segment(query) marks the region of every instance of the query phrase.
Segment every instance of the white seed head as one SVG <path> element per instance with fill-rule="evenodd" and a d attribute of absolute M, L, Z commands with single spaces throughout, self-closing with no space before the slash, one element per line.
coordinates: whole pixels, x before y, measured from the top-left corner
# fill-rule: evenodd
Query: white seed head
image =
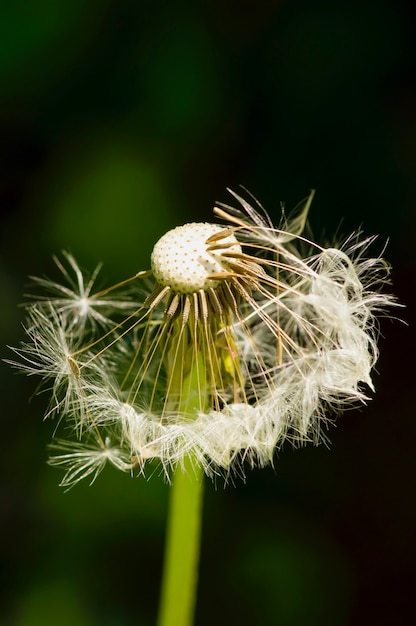
<path fill-rule="evenodd" d="M 372 241 L 351 237 L 341 249 L 320 247 L 301 235 L 313 193 L 293 219 L 282 218 L 282 226 L 276 229 L 267 215 L 233 193 L 242 209 L 220 205 L 214 212 L 229 223 L 226 227 L 204 223 L 188 223 L 165 234 L 154 247 L 150 269 L 99 292 L 93 286 L 97 271 L 87 280 L 70 254 L 57 263 L 66 281 L 63 285 L 40 277 L 37 282 L 47 293 L 28 305 L 27 342 L 15 350 L 19 360 L 11 363 L 29 375 L 40 374 L 52 396 L 47 415 L 57 415 L 59 430 L 65 416 L 73 430 L 72 440 L 55 444 L 58 454 L 50 462 L 67 470 L 61 484 L 69 487 L 86 477 L 94 480 L 107 462 L 123 471 L 142 472 L 149 459 L 160 459 L 166 473 L 189 457 L 212 477 L 220 470 L 241 472 L 241 462 L 261 467 L 273 461 L 274 453 L 286 439 L 297 444 L 325 439 L 324 426 L 328 409 L 339 409 L 351 402 L 366 402 L 366 385 L 371 388 L 371 373 L 378 356 L 376 315 L 395 302 L 393 298 L 378 291 L 386 277 L 386 264 L 380 259 L 368 257 L 367 250 Z M 141 292 L 142 304 L 134 303 L 125 287 L 133 280 L 131 294 Z M 158 285 L 140 281 L 151 273 Z M 311 246 L 306 258 L 301 249 Z"/>
<path fill-rule="evenodd" d="M 206 223 L 189 223 L 167 232 L 155 245 L 151 257 L 151 264 L 154 276 L 158 283 L 164 286 L 169 286 L 174 291 L 184 294 L 188 294 L 218 286 L 219 280 L 209 277 L 214 274 L 224 273 L 228 269 L 227 260 L 223 255 L 224 252 L 241 253 L 241 247 L 234 235 L 227 235 L 219 240 L 219 245 L 229 244 L 226 248 L 222 247 L 218 250 L 209 250 L 210 246 L 206 241 L 212 236 L 227 229 L 217 225 Z"/>

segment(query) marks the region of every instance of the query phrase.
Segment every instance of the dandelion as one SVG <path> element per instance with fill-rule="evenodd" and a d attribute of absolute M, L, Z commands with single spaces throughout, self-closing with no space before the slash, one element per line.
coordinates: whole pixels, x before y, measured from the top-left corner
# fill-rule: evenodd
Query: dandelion
<path fill-rule="evenodd" d="M 378 291 L 387 269 L 383 260 L 364 257 L 373 239 L 359 241 L 352 238 L 339 248 L 318 246 L 302 236 L 312 194 L 290 220 L 284 214 L 278 228 L 262 210 L 234 193 L 240 208 L 218 205 L 213 212 L 227 224 L 190 223 L 167 232 L 154 246 L 150 271 L 141 272 L 111 288 L 94 292 L 98 269 L 87 281 L 71 254 L 64 255 L 68 268 L 56 259 L 67 286 L 44 278 L 34 280 L 47 293 L 28 305 L 30 341 L 18 349 L 21 369 L 29 374 L 38 374 L 51 385 L 53 399 L 47 413 L 71 422 L 76 437 L 68 443 L 68 451 L 51 461 L 68 469 L 62 483 L 67 486 L 102 469 L 107 459 L 122 470 L 143 471 L 148 460 L 158 459 L 166 472 L 189 457 L 209 475 L 248 464 L 262 466 L 272 461 L 275 450 L 287 439 L 296 444 L 320 441 L 328 412 L 355 401 L 366 402 L 368 388 L 372 389 L 371 372 L 378 355 L 376 317 L 392 300 Z M 114 454 L 108 454 L 107 441 L 112 440 Z M 88 471 L 78 471 L 81 457 Z"/>
<path fill-rule="evenodd" d="M 376 318 L 394 300 L 380 291 L 389 271 L 384 260 L 366 256 L 374 238 L 361 240 L 358 233 L 340 246 L 323 247 L 305 238 L 305 225 L 313 194 L 288 219 L 284 212 L 277 228 L 262 208 L 231 192 L 239 207 L 218 204 L 213 211 L 221 223 L 189 223 L 169 231 L 155 244 L 151 257 L 151 268 L 105 290 L 95 289 L 98 269 L 87 279 L 72 256 L 64 253 L 64 262 L 55 259 L 66 285 L 44 278 L 34 280 L 46 293 L 27 304 L 29 341 L 18 348 L 16 365 L 27 374 L 39 374 L 52 395 L 46 416 L 56 415 L 71 435 L 68 441 L 56 440 L 51 464 L 66 469 L 62 485 L 69 488 L 86 477 L 93 482 L 107 462 L 124 472 L 144 473 L 149 462 L 157 459 L 168 478 L 175 469 L 160 626 L 190 624 L 195 585 L 201 497 L 200 472 L 213 475 L 271 463 L 276 450 L 287 440 L 296 445 L 325 439 L 325 425 L 337 411 L 356 402 L 365 402 L 372 387 L 371 373 L 378 356 Z M 189 579 L 176 571 L 178 562 L 188 562 Z M 189 472 L 196 474 L 196 482 L 189 478 Z"/>

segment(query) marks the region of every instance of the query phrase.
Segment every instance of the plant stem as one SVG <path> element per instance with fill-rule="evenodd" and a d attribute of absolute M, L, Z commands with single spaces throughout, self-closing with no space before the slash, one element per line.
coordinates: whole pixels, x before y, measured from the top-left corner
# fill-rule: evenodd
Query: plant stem
<path fill-rule="evenodd" d="M 173 476 L 170 497 L 162 588 L 157 626 L 192 626 L 196 597 L 199 558 L 203 487 L 203 471 L 200 465 L 192 465 L 192 458 L 186 457 L 183 467 L 178 466 Z"/>

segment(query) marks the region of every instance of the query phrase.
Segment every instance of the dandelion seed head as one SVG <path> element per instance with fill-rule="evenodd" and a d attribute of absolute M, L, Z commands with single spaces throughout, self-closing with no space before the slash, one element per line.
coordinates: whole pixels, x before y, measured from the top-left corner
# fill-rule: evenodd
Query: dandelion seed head
<path fill-rule="evenodd" d="M 227 232 L 224 227 L 206 223 L 189 223 L 169 231 L 158 241 L 154 247 L 151 258 L 151 264 L 155 279 L 161 285 L 170 287 L 173 291 L 184 294 L 190 294 L 202 290 L 206 291 L 210 288 L 218 287 L 219 281 L 209 277 L 213 274 L 221 273 L 227 270 L 226 260 L 223 255 L 224 251 L 231 253 L 241 252 L 241 247 L 235 237 L 231 235 L 221 238 L 221 250 L 210 250 L 209 238 L 218 233 Z"/>
<path fill-rule="evenodd" d="M 332 414 L 355 403 L 364 403 L 373 389 L 372 371 L 378 357 L 376 317 L 395 301 L 382 290 L 389 268 L 382 259 L 366 257 L 373 238 L 361 241 L 359 235 L 350 237 L 343 246 L 324 248 L 302 236 L 313 193 L 293 217 L 283 216 L 278 229 L 266 213 L 233 193 L 241 207 L 218 206 L 213 211 L 227 224 L 189 223 L 171 230 L 155 244 L 151 257 L 151 269 L 95 294 L 93 285 L 96 272 L 87 282 L 72 256 L 66 255 L 70 268 L 57 264 L 70 286 L 35 279 L 48 293 L 28 306 L 28 341 L 15 351 L 21 359 L 13 364 L 28 374 L 38 374 L 48 383 L 52 396 L 48 417 L 56 414 L 73 428 L 73 440 L 55 446 L 60 452 L 51 463 L 67 469 L 62 484 L 68 487 L 85 477 L 95 478 L 107 462 L 122 470 L 143 472 L 152 459 L 161 463 L 165 474 L 188 456 L 211 476 L 219 472 L 242 471 L 242 464 L 262 466 L 273 462 L 274 452 L 288 440 L 295 445 L 322 441 Z M 142 303 L 135 303 L 129 296 L 140 291 L 145 295 Z"/>

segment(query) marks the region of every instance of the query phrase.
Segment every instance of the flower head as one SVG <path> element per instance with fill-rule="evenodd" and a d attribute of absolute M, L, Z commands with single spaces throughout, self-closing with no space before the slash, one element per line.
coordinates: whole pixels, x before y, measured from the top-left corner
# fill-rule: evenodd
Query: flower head
<path fill-rule="evenodd" d="M 367 399 L 365 388 L 372 388 L 371 371 L 378 356 L 375 316 L 394 301 L 379 291 L 387 270 L 384 261 L 365 257 L 371 240 L 350 240 L 342 247 L 323 248 L 302 236 L 313 193 L 291 220 L 284 216 L 278 229 L 265 213 L 234 194 L 240 208 L 219 205 L 213 210 L 226 224 L 190 223 L 167 232 L 154 246 L 150 269 L 104 291 L 94 292 L 95 273 L 87 283 L 72 256 L 65 256 L 75 279 L 57 262 L 69 286 L 42 279 L 35 280 L 50 293 L 29 306 L 28 342 L 19 349 L 21 368 L 28 373 L 36 373 L 52 383 L 53 401 L 48 412 L 70 420 L 75 434 L 65 452 L 59 440 L 60 454 L 50 462 L 68 469 L 62 483 L 68 487 L 85 476 L 95 478 L 107 460 L 122 470 L 143 470 L 148 459 L 159 459 L 165 469 L 190 457 L 210 474 L 244 461 L 261 466 L 271 462 L 275 450 L 287 438 L 294 443 L 319 442 L 327 413 L 350 403 Z"/>

